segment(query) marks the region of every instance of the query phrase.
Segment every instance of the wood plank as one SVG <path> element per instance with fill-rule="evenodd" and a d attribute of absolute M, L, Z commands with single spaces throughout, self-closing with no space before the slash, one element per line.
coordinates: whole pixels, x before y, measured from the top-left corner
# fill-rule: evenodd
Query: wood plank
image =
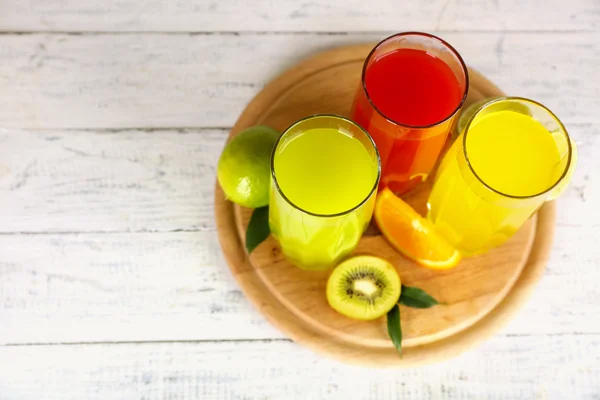
<path fill-rule="evenodd" d="M 174 34 L 98 34 L 78 35 L 50 34 L 0 35 L 0 127 L 54 128 L 231 127 L 245 105 L 267 82 L 287 68 L 318 51 L 349 44 L 378 41 L 385 33 L 330 35 L 307 34 L 226 34 L 204 35 Z M 600 43 L 595 32 L 585 33 L 442 33 L 462 53 L 467 63 L 476 68 L 509 94 L 534 98 L 550 107 L 567 123 L 583 123 L 598 122 L 600 82 L 597 61 L 600 57 Z"/>
<path fill-rule="evenodd" d="M 213 201 L 216 178 L 216 165 L 228 131 L 207 130 L 125 131 L 106 132 L 90 131 L 44 131 L 0 130 L 0 213 L 1 219 L 0 232 L 37 232 L 104 231 L 209 230 L 214 230 Z"/>
<path fill-rule="evenodd" d="M 393 370 L 369 369 L 343 365 L 316 355 L 290 342 L 246 342 L 135 344 L 80 346 L 33 346 L 0 348 L 0 358 L 12 361 L 0 363 L 0 386 L 3 398 L 28 400 L 133 399 L 310 399 L 420 400 L 441 399 L 475 399 L 479 400 L 534 399 L 560 400 L 567 399 L 597 399 L 600 376 L 600 335 L 586 336 L 555 336 L 497 337 L 479 348 L 449 362 L 415 369 Z"/>
<path fill-rule="evenodd" d="M 38 131 L 5 129 L 0 131 L 0 233 L 23 232 L 119 232 L 194 230 L 214 231 L 213 203 L 217 162 L 228 132 L 214 129 L 167 130 L 73 131 L 58 130 Z M 600 210 L 597 206 L 600 198 L 600 124 L 568 124 L 568 128 L 579 144 L 579 164 L 572 184 L 559 200 L 558 221 L 562 225 L 594 227 L 600 225 Z"/>
<path fill-rule="evenodd" d="M 252 307 L 237 286 L 223 258 L 214 232 L 176 232 L 168 233 L 73 234 L 67 235 L 0 235 L 0 344 L 127 341 L 203 340 L 278 338 L 285 337 L 269 325 Z M 600 290 L 597 285 L 589 285 L 600 278 L 600 261 L 597 256 L 600 238 L 595 228 L 562 227 L 557 230 L 556 244 L 547 270 L 528 305 L 504 331 L 510 334 L 600 334 L 597 322 L 600 317 L 600 310 L 597 306 Z"/>
<path fill-rule="evenodd" d="M 29 235 L 0 236 L 0 322 L 0 344 L 13 343 L 170 340 L 283 337 L 252 308 L 236 285 L 220 253 L 216 234 L 207 232 L 155 234 Z"/>
<path fill-rule="evenodd" d="M 0 29 L 7 31 L 195 31 L 200 32 L 223 31 L 372 31 L 404 29 L 408 27 L 413 30 L 458 30 L 462 31 L 495 30 L 582 30 L 597 28 L 600 6 L 596 0 L 580 0 L 568 2 L 557 0 L 550 0 L 543 3 L 513 0 L 457 1 L 436 0 L 425 2 L 399 2 L 388 0 L 371 3 L 358 0 L 332 1 L 317 0 L 300 2 L 292 0 L 247 2 L 242 0 L 212 1 L 193 0 L 187 1 L 156 0 L 149 2 L 137 2 L 133 0 L 108 0 L 101 2 L 70 0 L 4 0 L 0 17 Z"/>

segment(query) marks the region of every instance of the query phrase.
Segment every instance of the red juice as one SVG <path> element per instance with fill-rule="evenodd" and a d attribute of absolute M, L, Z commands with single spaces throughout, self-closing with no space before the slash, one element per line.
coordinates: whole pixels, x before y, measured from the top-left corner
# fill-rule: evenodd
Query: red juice
<path fill-rule="evenodd" d="M 456 112 L 465 94 L 465 82 L 461 83 L 448 64 L 434 55 L 424 50 L 409 48 L 400 48 L 369 59 L 363 76 L 366 93 L 363 87 L 359 87 L 353 106 L 352 119 L 368 131 L 373 138 L 380 153 L 382 169 L 380 188 L 387 187 L 398 194 L 407 192 L 426 179 L 433 168 L 444 146 Z"/>

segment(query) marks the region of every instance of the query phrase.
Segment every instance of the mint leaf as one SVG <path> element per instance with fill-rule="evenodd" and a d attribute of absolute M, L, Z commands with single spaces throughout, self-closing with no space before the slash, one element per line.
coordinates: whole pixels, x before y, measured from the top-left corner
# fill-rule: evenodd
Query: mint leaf
<path fill-rule="evenodd" d="M 425 309 L 439 304 L 439 302 L 431 296 L 421 289 L 414 287 L 410 287 L 402 285 L 401 295 L 399 301 L 399 303 L 409 307 L 416 308 Z"/>
<path fill-rule="evenodd" d="M 269 212 L 269 206 L 265 206 L 260 208 L 254 209 L 253 213 L 249 222 L 246 233 L 246 248 L 249 255 L 260 243 L 261 243 L 269 237 L 270 233 L 269 222 L 268 218 Z"/>
<path fill-rule="evenodd" d="M 400 354 L 402 354 L 402 350 L 401 346 L 402 342 L 402 333 L 400 317 L 400 310 L 398 305 L 394 305 L 394 307 L 388 312 L 387 317 L 387 323 L 388 333 L 395 347 Z"/>

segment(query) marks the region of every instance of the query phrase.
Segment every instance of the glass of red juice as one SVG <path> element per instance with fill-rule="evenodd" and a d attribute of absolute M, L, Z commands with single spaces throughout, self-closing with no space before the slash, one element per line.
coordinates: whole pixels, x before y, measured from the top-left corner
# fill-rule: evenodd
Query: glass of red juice
<path fill-rule="evenodd" d="M 352 119 L 368 131 L 374 140 L 380 153 L 382 172 L 379 189 L 388 187 L 398 195 L 408 192 L 428 177 L 439 158 L 455 119 L 467 96 L 468 86 L 468 73 L 464 62 L 458 52 L 447 42 L 431 34 L 416 32 L 405 32 L 388 37 L 374 47 L 364 62 L 361 83 L 355 95 L 352 107 Z"/>

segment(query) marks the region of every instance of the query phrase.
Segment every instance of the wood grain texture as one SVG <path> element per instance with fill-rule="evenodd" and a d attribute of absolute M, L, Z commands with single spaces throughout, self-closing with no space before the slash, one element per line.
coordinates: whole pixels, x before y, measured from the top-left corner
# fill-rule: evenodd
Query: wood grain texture
<path fill-rule="evenodd" d="M 248 2 L 243 0 L 173 0 L 153 0 L 149 1 L 121 0 L 89 1 L 67 0 L 3 0 L 0 16 L 0 29 L 11 31 L 184 31 L 204 32 L 225 31 L 318 31 L 333 32 L 393 30 L 404 29 L 404 24 L 411 30 L 452 30 L 469 31 L 492 30 L 550 30 L 590 30 L 599 26 L 600 6 L 596 0 L 580 0 L 573 2 L 549 0 L 544 3 L 514 0 L 456 1 L 435 0 L 426 2 L 385 0 L 371 3 L 358 0 L 336 1 L 324 1 L 264 0 Z"/>
<path fill-rule="evenodd" d="M 243 295 L 236 286 L 218 251 L 216 234 L 203 232 L 183 232 L 171 234 L 46 235 L 0 236 L 0 291 L 2 298 L 0 305 L 0 344 L 161 340 L 195 340 L 282 337 L 273 329 L 267 327 L 260 316 L 251 309 Z"/>
<path fill-rule="evenodd" d="M 144 233 L 0 235 L 0 344 L 196 340 L 248 339 L 285 338 L 274 328 L 252 307 L 235 282 L 223 258 L 214 232 L 174 232 L 170 233 Z M 597 304 L 600 293 L 598 285 L 588 284 L 597 280 L 600 263 L 597 256 L 600 240 L 597 229 L 574 226 L 557 227 L 551 260 L 529 303 L 502 332 L 513 335 L 549 335 L 600 334 L 600 309 Z"/>
<path fill-rule="evenodd" d="M 568 399 L 597 400 L 600 374 L 600 335 L 575 336 L 498 336 L 477 349 L 449 362 L 420 368 L 401 370 L 368 369 L 343 365 L 315 355 L 309 351 L 286 341 L 94 345 L 10 347 L 0 348 L 0 359 L 12 361 L 0 363 L 0 389 L 3 399 L 46 400 L 139 400 L 192 399 L 223 400 L 308 399 L 331 400 L 427 400 L 446 399 L 469 400 L 519 400 L 528 399 L 561 400 Z"/>
<path fill-rule="evenodd" d="M 322 35 L 313 33 L 272 35 L 258 34 L 227 34 L 205 35 L 173 34 L 107 34 L 88 35 L 40 34 L 0 35 L 0 127 L 45 129 L 56 128 L 134 128 L 231 127 L 247 102 L 269 81 L 283 70 L 316 52 L 350 44 L 378 41 L 388 33 L 374 34 Z M 440 33 L 460 51 L 466 62 L 505 90 L 508 94 L 534 98 L 554 110 L 565 123 L 591 123 L 600 121 L 596 110 L 600 109 L 600 70 L 596 67 L 600 55 L 600 42 L 596 33 L 498 33 Z M 561 54 L 560 62 L 551 54 Z"/>
<path fill-rule="evenodd" d="M 102 132 L 80 131 L 44 131 L 0 130 L 0 217 L 0 232 L 65 232 L 98 231 L 214 230 L 213 203 L 214 184 L 216 180 L 216 164 L 225 140 L 226 130 L 203 130 L 122 131 Z"/>

